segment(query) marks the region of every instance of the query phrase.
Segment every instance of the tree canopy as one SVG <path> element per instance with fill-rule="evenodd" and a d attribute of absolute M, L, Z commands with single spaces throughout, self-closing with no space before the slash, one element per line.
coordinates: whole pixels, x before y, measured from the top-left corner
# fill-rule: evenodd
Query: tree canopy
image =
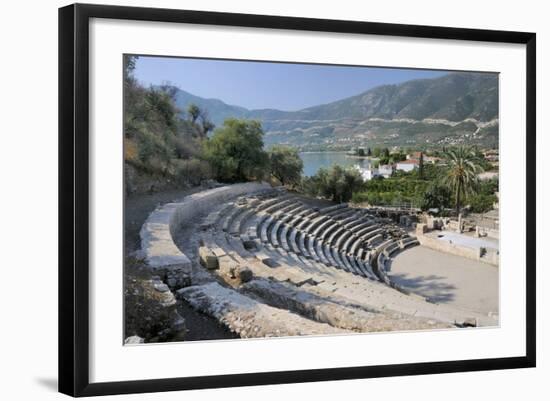
<path fill-rule="evenodd" d="M 191 118 L 191 120 L 194 124 L 196 122 L 200 115 L 200 110 L 198 106 L 192 103 L 188 105 L 187 111 Z"/>
<path fill-rule="evenodd" d="M 474 147 L 467 146 L 458 146 L 446 150 L 444 156 L 447 168 L 442 178 L 442 182 L 454 193 L 456 215 L 460 214 L 460 208 L 462 200 L 473 193 L 478 183 L 477 174 L 482 171 L 479 162 L 479 158 Z"/>
<path fill-rule="evenodd" d="M 358 170 L 354 168 L 344 168 L 338 165 L 334 165 L 327 169 L 321 167 L 314 176 L 304 179 L 303 185 L 305 192 L 313 196 L 320 196 L 331 200 L 335 202 L 346 202 L 352 199 L 354 193 L 360 191 L 364 184 L 364 182 Z"/>
<path fill-rule="evenodd" d="M 267 153 L 263 149 L 263 131 L 260 122 L 253 120 L 226 119 L 222 127 L 215 130 L 213 136 L 204 142 L 204 156 L 210 163 L 214 170 L 216 176 L 220 181 L 229 182 L 237 182 L 255 179 L 262 178 L 266 170 L 269 162 Z"/>
<path fill-rule="evenodd" d="M 268 152 L 271 176 L 279 180 L 282 185 L 295 185 L 299 183 L 303 169 L 303 162 L 295 148 L 281 145 L 275 145 Z"/>

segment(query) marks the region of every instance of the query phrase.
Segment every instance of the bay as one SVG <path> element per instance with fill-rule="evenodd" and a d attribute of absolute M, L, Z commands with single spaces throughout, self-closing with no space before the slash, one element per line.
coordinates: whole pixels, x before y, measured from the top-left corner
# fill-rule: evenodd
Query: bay
<path fill-rule="evenodd" d="M 343 167 L 348 167 L 357 166 L 361 168 L 368 168 L 370 164 L 370 159 L 366 158 L 360 158 L 347 155 L 346 152 L 301 152 L 300 156 L 304 164 L 304 175 L 309 177 L 315 175 L 320 168 L 328 168 L 335 164 L 341 165 Z"/>

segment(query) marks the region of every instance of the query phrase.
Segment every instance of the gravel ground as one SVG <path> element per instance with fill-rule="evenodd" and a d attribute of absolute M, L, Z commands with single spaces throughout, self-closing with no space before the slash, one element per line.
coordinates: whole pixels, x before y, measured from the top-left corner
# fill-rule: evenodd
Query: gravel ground
<path fill-rule="evenodd" d="M 128 255 L 140 248 L 140 240 L 139 233 L 142 225 L 149 215 L 156 207 L 165 203 L 176 201 L 181 199 L 188 195 L 201 191 L 203 187 L 196 187 L 191 189 L 173 190 L 149 194 L 143 194 L 133 195 L 126 198 L 124 210 L 125 224 L 125 254 Z M 190 305 L 182 301 L 178 301 L 178 310 L 181 316 L 185 319 L 187 331 L 186 336 L 186 341 L 201 340 L 228 339 L 238 338 L 236 335 L 230 332 L 215 319 L 200 313 L 192 309 Z"/>
<path fill-rule="evenodd" d="M 441 252 L 422 246 L 416 246 L 397 255 L 389 267 L 389 275 L 392 281 L 416 293 L 430 298 L 436 302 L 451 305 L 486 314 L 490 313 L 498 314 L 499 308 L 499 272 L 498 267 L 454 255 Z"/>

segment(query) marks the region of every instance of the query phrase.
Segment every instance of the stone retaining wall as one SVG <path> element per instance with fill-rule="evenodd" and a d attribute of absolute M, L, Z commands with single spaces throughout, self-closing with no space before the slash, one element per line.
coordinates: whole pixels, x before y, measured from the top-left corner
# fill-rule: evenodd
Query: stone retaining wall
<path fill-rule="evenodd" d="M 493 265 L 498 266 L 499 260 L 497 251 L 487 248 L 475 248 L 454 244 L 424 235 L 420 234 L 417 230 L 417 238 L 422 245 L 435 250 L 475 260 Z M 482 258 L 483 250 L 485 250 L 485 256 Z"/>
<path fill-rule="evenodd" d="M 192 194 L 184 198 L 181 202 L 165 204 L 153 211 L 143 225 L 140 232 L 141 242 L 141 247 L 148 265 L 158 275 L 172 288 L 180 288 L 190 284 L 191 260 L 178 248 L 173 239 L 177 229 L 199 215 L 206 213 L 221 203 L 244 194 L 257 192 L 270 189 L 270 185 L 266 183 L 245 183 L 225 186 Z"/>

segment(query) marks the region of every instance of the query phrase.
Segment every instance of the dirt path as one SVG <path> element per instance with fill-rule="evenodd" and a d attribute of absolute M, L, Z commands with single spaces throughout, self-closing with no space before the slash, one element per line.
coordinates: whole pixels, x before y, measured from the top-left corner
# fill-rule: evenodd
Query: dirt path
<path fill-rule="evenodd" d="M 140 247 L 140 240 L 139 233 L 142 225 L 152 211 L 158 206 L 170 202 L 180 200 L 186 196 L 203 190 L 203 187 L 194 187 L 194 188 L 166 191 L 149 194 L 140 194 L 132 195 L 126 198 L 124 207 L 125 229 L 125 254 L 127 255 L 139 249 Z"/>

